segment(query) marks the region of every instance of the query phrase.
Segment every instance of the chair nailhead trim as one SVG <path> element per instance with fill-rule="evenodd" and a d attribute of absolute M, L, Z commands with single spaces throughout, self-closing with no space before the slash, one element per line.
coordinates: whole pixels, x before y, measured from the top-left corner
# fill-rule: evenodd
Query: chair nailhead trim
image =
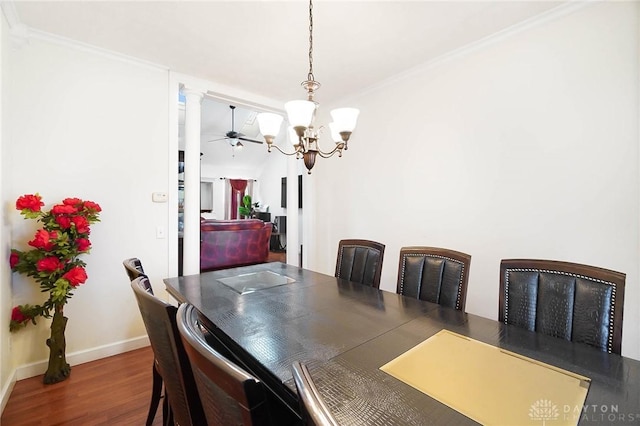
<path fill-rule="evenodd" d="M 402 266 L 401 279 L 400 292 L 402 295 L 404 287 L 404 279 L 406 263 L 406 258 L 410 256 L 417 257 L 427 257 L 438 258 L 450 261 L 457 263 L 461 265 L 462 271 L 460 276 L 457 290 L 456 301 L 456 309 L 460 309 L 461 295 L 461 290 L 463 279 L 464 273 L 465 275 L 464 263 L 456 259 L 444 256 L 419 253 L 408 253 L 404 255 L 402 261 Z"/>
<path fill-rule="evenodd" d="M 504 298 L 505 302 L 504 315 L 504 323 L 507 324 L 508 320 L 508 316 L 509 300 L 508 296 L 509 280 L 509 276 L 510 272 L 526 272 L 549 273 L 570 276 L 576 278 L 581 278 L 611 286 L 612 288 L 612 294 L 610 306 L 609 324 L 608 329 L 607 349 L 608 353 L 612 353 L 613 328 L 613 324 L 615 316 L 615 309 L 616 291 L 617 287 L 615 283 L 602 280 L 582 275 L 559 271 L 543 269 L 527 268 L 514 268 L 505 270 L 505 290 Z"/>
<path fill-rule="evenodd" d="M 338 258 L 339 258 L 338 264 L 337 266 L 337 270 L 339 271 L 341 270 L 341 266 L 343 255 L 343 246 L 341 246 L 340 249 Z"/>

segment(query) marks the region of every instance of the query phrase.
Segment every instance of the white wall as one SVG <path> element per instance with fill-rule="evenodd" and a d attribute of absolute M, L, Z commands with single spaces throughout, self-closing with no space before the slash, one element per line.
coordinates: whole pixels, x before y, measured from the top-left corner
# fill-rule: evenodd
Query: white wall
<path fill-rule="evenodd" d="M 395 291 L 399 247 L 411 245 L 443 246 L 472 254 L 466 311 L 491 318 L 497 318 L 500 259 L 507 258 L 546 258 L 590 264 L 627 273 L 623 336 L 623 354 L 640 360 L 640 290 L 638 285 L 639 227 L 639 87 L 638 2 L 607 2 L 594 4 L 500 38 L 415 72 L 352 100 L 361 110 L 360 121 L 344 158 L 327 160 L 314 170 L 317 192 L 315 269 L 332 274 L 338 241 L 343 238 L 366 238 L 386 243 L 381 289 Z"/>
<path fill-rule="evenodd" d="M 271 216 L 271 220 L 274 221 L 276 216 L 283 216 L 287 214 L 286 209 L 281 207 L 281 179 L 287 175 L 287 156 L 281 154 L 274 149 L 269 155 L 268 161 L 265 164 L 259 176 L 260 188 L 261 206 L 268 205 Z"/>
<path fill-rule="evenodd" d="M 10 105 L 4 116 L 9 128 L 8 138 L 3 140 L 3 165 L 9 181 L 3 183 L 2 201 L 5 206 L 14 205 L 16 198 L 22 194 L 40 192 L 47 208 L 65 198 L 74 196 L 95 201 L 102 206 L 101 222 L 91 227 L 92 252 L 85 258 L 89 280 L 76 291 L 64 309 L 69 320 L 66 335 L 68 361 L 73 363 L 146 344 L 144 327 L 122 265 L 124 258 L 139 256 L 157 292 L 163 298 L 164 288 L 161 279 L 168 275 L 168 239 L 156 239 L 156 227 L 161 226 L 168 230 L 168 205 L 151 202 L 151 192 L 167 192 L 169 179 L 167 112 L 169 108 L 168 70 L 85 49 L 50 42 L 43 38 L 34 38 L 25 46 L 12 53 L 10 68 L 11 81 L 4 88 L 3 97 Z M 43 319 L 36 328 L 31 326 L 12 335 L 12 365 L 24 367 L 36 363 L 25 375 L 44 370 L 48 354 L 46 344 L 49 322 Z M 8 209 L 9 225 L 13 231 L 12 246 L 24 248 L 34 229 L 32 221 L 26 221 L 14 209 Z M 31 281 L 13 273 L 12 304 L 38 303 L 40 294 Z M 0 328 L 8 329 L 8 317 L 4 308 Z"/>
<path fill-rule="evenodd" d="M 0 211 L 0 251 L 1 255 L 0 268 L 0 317 L 0 413 L 5 407 L 10 391 L 15 380 L 14 367 L 10 353 L 10 343 L 9 322 L 11 311 L 10 270 L 6 261 L 9 257 L 10 250 L 8 240 L 10 234 L 5 219 L 6 209 L 3 202 Z M 4 116 L 7 110 L 3 95 L 6 91 L 8 74 L 7 67 L 10 49 L 9 43 L 8 26 L 4 14 L 0 12 L 0 147 L 0 199 L 4 200 L 4 195 L 6 191 L 6 168 L 7 158 L 4 148 L 4 140 L 6 140 L 7 128 Z"/>

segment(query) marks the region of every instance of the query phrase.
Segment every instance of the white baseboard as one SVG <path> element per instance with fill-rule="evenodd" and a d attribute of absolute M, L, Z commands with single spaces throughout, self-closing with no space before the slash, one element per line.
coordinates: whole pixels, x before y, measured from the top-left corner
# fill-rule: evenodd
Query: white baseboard
<path fill-rule="evenodd" d="M 0 396 L 0 416 L 4 409 L 9 399 L 11 393 L 17 380 L 17 373 L 15 368 L 7 381 L 3 387 Z"/>
<path fill-rule="evenodd" d="M 66 353 L 67 362 L 72 366 L 81 364 L 104 358 L 126 352 L 144 347 L 149 346 L 149 340 L 147 336 L 144 336 L 135 338 L 72 353 Z M 14 375 L 16 380 L 20 380 L 40 375 L 45 373 L 48 365 L 48 360 L 44 360 L 39 362 L 23 365 L 17 368 Z"/>

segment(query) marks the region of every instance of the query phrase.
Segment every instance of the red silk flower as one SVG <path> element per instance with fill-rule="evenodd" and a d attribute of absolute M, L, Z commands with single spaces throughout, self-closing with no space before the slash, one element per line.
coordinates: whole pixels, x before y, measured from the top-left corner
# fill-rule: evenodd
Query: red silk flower
<path fill-rule="evenodd" d="M 30 246 L 48 251 L 52 250 L 55 244 L 50 240 L 55 240 L 58 236 L 56 231 L 49 232 L 43 229 L 41 229 L 36 232 L 34 239 L 28 242 Z"/>
<path fill-rule="evenodd" d="M 76 230 L 77 233 L 82 234 L 88 233 L 90 229 L 88 220 L 85 217 L 81 216 L 74 216 L 70 219 L 75 226 Z"/>
<path fill-rule="evenodd" d="M 80 252 L 84 252 L 88 250 L 91 246 L 91 244 L 89 240 L 85 238 L 78 238 L 76 241 L 76 246 L 78 251 Z"/>
<path fill-rule="evenodd" d="M 101 212 L 101 207 L 97 203 L 90 201 L 85 201 L 84 204 L 85 209 L 95 212 Z"/>
<path fill-rule="evenodd" d="M 10 256 L 10 266 L 13 270 L 18 263 L 20 259 L 19 255 L 17 253 L 13 252 L 12 252 Z"/>
<path fill-rule="evenodd" d="M 81 206 L 83 202 L 81 199 L 77 198 L 67 198 L 62 201 L 64 205 L 70 205 L 75 207 L 79 207 Z"/>
<path fill-rule="evenodd" d="M 56 223 L 63 229 L 69 229 L 71 225 L 71 218 L 65 215 L 59 215 L 55 217 L 55 219 Z"/>
<path fill-rule="evenodd" d="M 17 306 L 13 308 L 11 316 L 11 321 L 14 321 L 19 323 L 23 323 L 29 321 L 31 318 L 23 313 L 19 306 Z"/>
<path fill-rule="evenodd" d="M 55 272 L 61 269 L 63 265 L 57 257 L 46 257 L 37 261 L 36 265 L 36 269 L 41 272 Z"/>
<path fill-rule="evenodd" d="M 78 209 L 72 205 L 60 204 L 52 207 L 51 211 L 54 215 L 67 214 L 72 214 L 77 213 Z"/>
<path fill-rule="evenodd" d="M 61 277 L 68 280 L 71 286 L 76 287 L 85 282 L 88 278 L 85 270 L 81 267 L 77 266 L 72 268 Z"/>
<path fill-rule="evenodd" d="M 18 198 L 16 202 L 16 210 L 28 210 L 36 212 L 41 211 L 41 207 L 45 204 L 41 201 L 41 197 L 37 194 L 33 195 L 24 195 Z"/>

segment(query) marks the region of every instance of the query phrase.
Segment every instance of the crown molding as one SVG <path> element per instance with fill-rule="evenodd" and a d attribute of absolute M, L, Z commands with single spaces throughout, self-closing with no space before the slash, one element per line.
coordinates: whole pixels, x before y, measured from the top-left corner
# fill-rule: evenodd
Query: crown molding
<path fill-rule="evenodd" d="M 14 1 L 0 1 L 0 7 L 8 23 L 10 42 L 14 49 L 19 49 L 30 43 L 29 42 L 30 32 L 28 27 L 20 21 L 15 5 Z"/>
<path fill-rule="evenodd" d="M 341 99 L 340 102 L 350 101 L 386 87 L 444 65 L 458 58 L 486 48 L 518 34 L 564 17 L 593 4 L 602 3 L 602 0 L 570 0 L 568 2 L 535 16 L 513 25 L 437 57 L 431 60 L 411 68 L 372 85 L 354 94 Z"/>
<path fill-rule="evenodd" d="M 73 49 L 98 55 L 112 59 L 156 70 L 169 71 L 169 67 L 164 65 L 155 63 L 114 51 L 92 45 L 65 37 L 56 35 L 39 30 L 27 27 L 29 32 L 29 38 L 63 46 Z"/>
<path fill-rule="evenodd" d="M 0 2 L 0 7 L 9 25 L 9 28 L 12 28 L 17 25 L 21 25 L 21 22 L 18 16 L 14 1 L 10 0 L 7 0 Z"/>
<path fill-rule="evenodd" d="M 0 6 L 9 26 L 9 32 L 12 44 L 19 48 L 29 44 L 31 40 L 38 40 L 71 48 L 82 51 L 96 54 L 113 59 L 149 68 L 167 71 L 170 69 L 166 66 L 150 62 L 131 56 L 85 43 L 65 37 L 56 35 L 35 29 L 29 27 L 20 21 L 15 5 L 14 1 L 10 0 L 1 0 Z"/>

